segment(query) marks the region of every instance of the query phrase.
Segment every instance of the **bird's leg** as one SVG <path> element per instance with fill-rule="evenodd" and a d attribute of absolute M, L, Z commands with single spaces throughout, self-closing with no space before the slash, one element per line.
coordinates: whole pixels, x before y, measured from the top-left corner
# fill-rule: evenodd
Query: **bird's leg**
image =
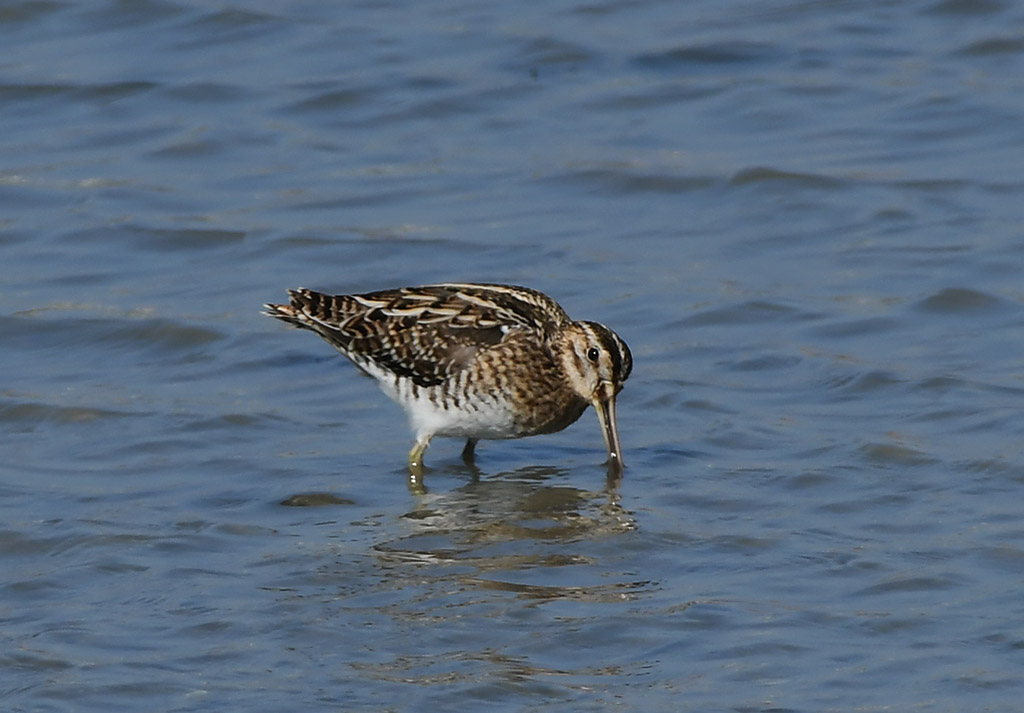
<path fill-rule="evenodd" d="M 427 435 L 419 438 L 411 450 L 408 457 L 409 488 L 415 492 L 427 492 L 422 482 L 423 470 L 423 455 L 429 444 L 431 436 Z"/>
<path fill-rule="evenodd" d="M 414 446 L 411 450 L 408 457 L 408 465 L 411 472 L 414 468 L 422 471 L 423 461 L 423 455 L 431 440 L 430 436 L 421 436 L 416 442 Z"/>
<path fill-rule="evenodd" d="M 462 452 L 462 459 L 466 465 L 473 465 L 474 463 L 475 448 L 478 442 L 478 439 L 472 438 L 468 438 L 465 446 Z"/>

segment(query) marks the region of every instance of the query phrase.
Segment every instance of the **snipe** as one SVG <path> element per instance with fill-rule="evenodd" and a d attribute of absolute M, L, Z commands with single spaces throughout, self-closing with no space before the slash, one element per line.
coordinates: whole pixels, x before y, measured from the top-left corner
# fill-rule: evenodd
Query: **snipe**
<path fill-rule="evenodd" d="M 382 389 L 406 410 L 417 439 L 407 459 L 412 483 L 420 482 L 424 452 L 433 436 L 467 438 L 463 458 L 471 463 L 477 440 L 517 438 L 560 431 L 577 420 L 589 404 L 595 407 L 607 447 L 610 473 L 621 474 L 623 464 L 616 419 L 615 401 L 632 369 L 632 356 L 626 344 L 612 330 L 596 322 L 571 320 L 561 306 L 539 291 L 522 287 L 491 284 L 448 283 L 351 295 L 328 295 L 306 289 L 289 290 L 290 304 L 266 304 L 265 314 L 317 333 L 379 383 Z"/>

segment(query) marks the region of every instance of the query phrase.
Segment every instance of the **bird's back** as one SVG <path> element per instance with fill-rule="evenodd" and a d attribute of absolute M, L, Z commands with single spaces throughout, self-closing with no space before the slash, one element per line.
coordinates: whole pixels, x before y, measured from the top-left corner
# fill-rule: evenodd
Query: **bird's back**
<path fill-rule="evenodd" d="M 380 369 L 423 388 L 441 385 L 454 374 L 469 367 L 481 352 L 501 344 L 511 333 L 528 332 L 535 343 L 544 344 L 569 320 L 563 309 L 544 294 L 528 288 L 480 284 L 446 283 L 413 288 L 405 288 L 350 295 L 330 295 L 306 289 L 289 290 L 290 305 L 266 305 L 266 314 L 314 331 L 362 368 L 378 378 Z"/>

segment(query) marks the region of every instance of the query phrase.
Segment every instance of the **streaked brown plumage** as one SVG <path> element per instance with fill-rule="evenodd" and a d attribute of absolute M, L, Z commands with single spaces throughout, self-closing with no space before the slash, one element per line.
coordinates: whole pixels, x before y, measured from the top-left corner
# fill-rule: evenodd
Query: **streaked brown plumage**
<path fill-rule="evenodd" d="M 265 314 L 317 333 L 379 383 L 384 391 L 407 410 L 417 441 L 409 456 L 410 474 L 418 478 L 422 468 L 422 455 L 433 436 L 467 437 L 464 455 L 469 460 L 478 439 L 514 438 L 560 431 L 578 419 L 589 403 L 595 405 L 608 449 L 610 467 L 621 472 L 622 462 L 615 416 L 615 398 L 631 372 L 632 360 L 628 347 L 614 332 L 599 323 L 572 320 L 556 302 L 538 291 L 522 287 L 485 284 L 448 283 L 351 295 L 328 295 L 306 289 L 290 290 L 290 305 L 267 304 Z"/>

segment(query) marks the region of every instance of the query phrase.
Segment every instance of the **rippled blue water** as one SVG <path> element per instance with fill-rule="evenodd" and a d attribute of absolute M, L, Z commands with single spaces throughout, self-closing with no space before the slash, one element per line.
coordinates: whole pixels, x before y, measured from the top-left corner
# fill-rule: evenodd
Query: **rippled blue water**
<path fill-rule="evenodd" d="M 1024 558 L 1022 422 L 1024 327 L 1024 7 L 999 0 L 797 2 L 289 3 L 120 2 L 0 2 L 0 479 L 0 698 L 6 711 L 221 710 L 1018 711 L 1024 691 Z M 605 483 L 603 443 L 593 414 L 556 436 L 480 444 L 478 476 L 460 463 L 461 442 L 437 441 L 428 452 L 428 495 L 410 495 L 403 471 L 410 435 L 401 412 L 323 343 L 258 315 L 290 286 L 359 291 L 442 280 L 524 283 L 555 296 L 573 316 L 607 322 L 631 344 L 636 366 L 618 407 L 628 470 L 620 485 Z"/>

